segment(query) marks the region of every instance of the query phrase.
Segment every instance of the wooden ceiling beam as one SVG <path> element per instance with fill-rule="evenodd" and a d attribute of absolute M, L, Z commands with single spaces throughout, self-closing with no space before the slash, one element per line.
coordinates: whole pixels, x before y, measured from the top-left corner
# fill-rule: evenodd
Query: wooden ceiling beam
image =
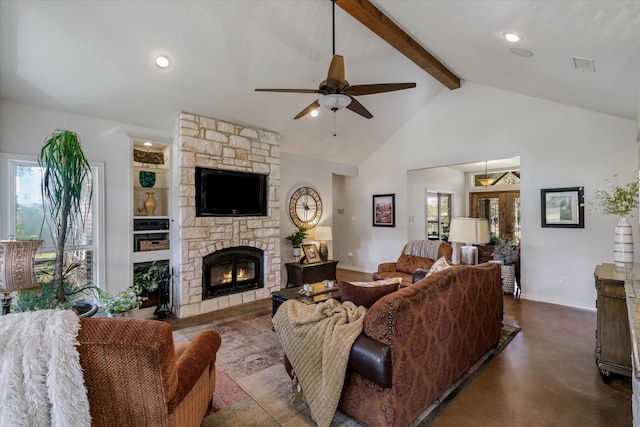
<path fill-rule="evenodd" d="M 410 36 L 378 9 L 367 0 L 335 0 L 337 5 L 346 12 L 386 41 L 403 54 L 414 62 L 421 68 L 439 81 L 448 88 L 453 90 L 460 87 L 460 79 L 443 64 L 439 61 Z"/>

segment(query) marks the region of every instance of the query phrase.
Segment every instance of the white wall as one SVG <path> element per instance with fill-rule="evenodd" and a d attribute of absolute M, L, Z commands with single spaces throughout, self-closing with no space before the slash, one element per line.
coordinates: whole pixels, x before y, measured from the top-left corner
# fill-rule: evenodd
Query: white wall
<path fill-rule="evenodd" d="M 407 170 L 519 156 L 521 160 L 522 264 L 523 297 L 585 308 L 594 308 L 595 294 L 593 272 L 596 265 L 603 262 L 612 262 L 614 217 L 597 214 L 586 216 L 584 229 L 543 229 L 540 225 L 540 188 L 584 186 L 587 203 L 592 200 L 596 189 L 605 187 L 605 179 L 612 179 L 617 173 L 619 182 L 623 183 L 633 179 L 637 166 L 636 122 L 466 82 L 461 89 L 444 92 L 422 110 L 359 167 L 359 176 L 345 179 L 345 193 L 349 195 L 345 209 L 354 218 L 344 237 L 354 254 L 351 265 L 362 271 L 374 271 L 378 263 L 396 259 L 409 234 Z M 371 194 L 396 193 L 396 228 L 371 227 Z M 634 224 L 634 241 L 640 253 L 637 212 Z M 560 276 L 565 276 L 566 285 L 559 285 Z"/>
<path fill-rule="evenodd" d="M 131 265 L 130 254 L 131 248 L 132 176 L 130 172 L 131 152 L 130 140 L 125 132 L 131 132 L 152 137 L 170 138 L 172 133 L 115 122 L 53 110 L 38 108 L 1 100 L 0 105 L 0 152 L 28 155 L 36 159 L 45 139 L 56 129 L 68 129 L 74 131 L 79 135 L 85 156 L 91 161 L 103 162 L 105 175 L 105 228 L 106 288 L 110 293 L 127 288 L 130 284 Z M 3 217 L 0 221 L 0 238 L 16 233 L 8 230 L 7 219 Z M 0 174 L 0 188 L 7 188 L 9 183 L 3 182 L 6 174 Z M 175 123 L 167 123 L 169 128 Z"/>
<path fill-rule="evenodd" d="M 292 234 L 297 228 L 289 216 L 289 202 L 291 194 L 298 188 L 302 186 L 308 186 L 314 188 L 320 195 L 323 206 L 323 213 L 318 225 L 325 225 L 332 226 L 334 240 L 327 243 L 329 251 L 329 259 L 336 259 L 334 252 L 335 242 L 342 240 L 341 231 L 335 228 L 334 219 L 335 221 L 333 174 L 340 175 L 353 176 L 358 172 L 356 167 L 334 162 L 330 162 L 318 159 L 285 153 L 281 153 L 280 164 L 280 182 L 281 240 L 281 256 L 283 261 L 282 280 L 286 285 L 287 276 L 284 263 L 293 261 L 291 247 L 285 237 Z"/>

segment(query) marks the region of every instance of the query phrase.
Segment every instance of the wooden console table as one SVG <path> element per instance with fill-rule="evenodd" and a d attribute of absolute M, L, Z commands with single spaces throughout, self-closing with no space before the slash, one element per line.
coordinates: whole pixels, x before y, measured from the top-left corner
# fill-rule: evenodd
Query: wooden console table
<path fill-rule="evenodd" d="M 597 266 L 594 273 L 597 296 L 596 306 L 597 310 L 596 346 L 594 354 L 597 366 L 604 382 L 609 383 L 612 373 L 620 374 L 631 378 L 632 370 L 631 357 L 632 349 L 625 290 L 625 282 L 626 274 L 623 268 L 616 268 L 614 264 L 602 264 Z"/>
<path fill-rule="evenodd" d="M 293 263 L 285 263 L 287 271 L 287 288 L 297 286 L 301 286 L 305 284 L 320 282 L 324 280 L 337 280 L 336 271 L 338 261 L 329 260 L 322 262 L 309 264 Z"/>

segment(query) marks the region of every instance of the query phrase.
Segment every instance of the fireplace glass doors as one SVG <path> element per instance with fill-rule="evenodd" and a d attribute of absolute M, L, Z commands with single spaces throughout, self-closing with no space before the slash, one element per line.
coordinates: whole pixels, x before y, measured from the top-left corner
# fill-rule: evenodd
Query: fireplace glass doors
<path fill-rule="evenodd" d="M 263 251 L 257 248 L 245 246 L 226 248 L 203 257 L 203 299 L 213 298 L 218 296 L 242 292 L 263 287 Z"/>

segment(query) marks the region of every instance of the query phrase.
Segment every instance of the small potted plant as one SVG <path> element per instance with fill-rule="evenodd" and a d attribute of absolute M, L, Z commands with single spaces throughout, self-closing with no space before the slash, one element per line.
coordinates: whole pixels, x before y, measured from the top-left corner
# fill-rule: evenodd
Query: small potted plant
<path fill-rule="evenodd" d="M 300 257 L 300 246 L 303 242 L 307 235 L 307 230 L 301 226 L 291 235 L 285 238 L 291 243 L 293 250 L 293 255 L 296 259 Z"/>
<path fill-rule="evenodd" d="M 148 267 L 142 268 L 134 273 L 133 287 L 130 288 L 139 295 L 145 292 L 154 292 L 158 287 L 161 281 L 168 273 L 166 263 L 162 263 L 154 260 Z"/>
<path fill-rule="evenodd" d="M 139 307 L 146 298 L 137 295 L 135 291 L 131 289 L 127 289 L 118 293 L 118 294 L 105 298 L 103 305 L 104 310 L 108 315 L 108 317 L 128 317 L 130 311 Z"/>
<path fill-rule="evenodd" d="M 501 261 L 502 276 L 503 284 L 503 293 L 513 293 L 515 289 L 515 264 L 519 258 L 519 248 L 510 241 L 503 239 L 498 239 L 499 244 L 495 246 L 492 256 L 493 255 L 494 260 Z"/>

